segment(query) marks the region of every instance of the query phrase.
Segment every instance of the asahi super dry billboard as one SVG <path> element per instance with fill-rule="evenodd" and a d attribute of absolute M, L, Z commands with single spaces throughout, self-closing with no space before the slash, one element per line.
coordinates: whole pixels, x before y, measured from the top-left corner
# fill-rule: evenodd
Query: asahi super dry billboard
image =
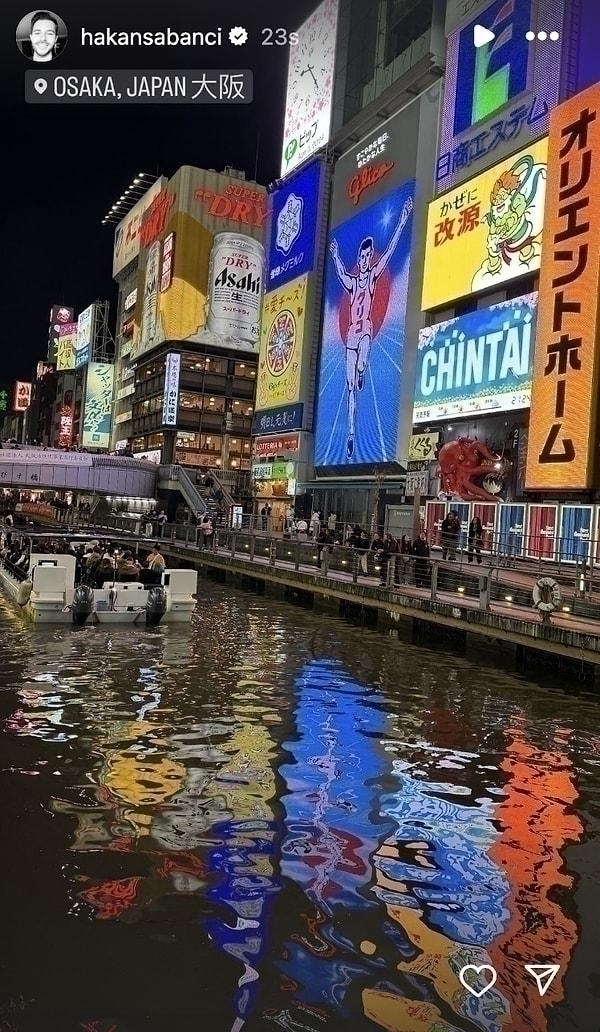
<path fill-rule="evenodd" d="M 205 344 L 258 353 L 265 258 L 262 243 L 267 217 L 266 189 L 232 176 L 183 166 L 145 210 L 139 232 L 141 247 L 134 335 L 130 359 L 135 360 L 165 340 Z"/>

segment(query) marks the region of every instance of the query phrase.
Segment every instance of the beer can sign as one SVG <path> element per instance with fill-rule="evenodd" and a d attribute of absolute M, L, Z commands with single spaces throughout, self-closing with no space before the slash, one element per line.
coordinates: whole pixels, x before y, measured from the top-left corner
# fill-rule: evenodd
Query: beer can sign
<path fill-rule="evenodd" d="M 139 346 L 136 350 L 137 354 L 142 354 L 151 348 L 156 335 L 157 321 L 157 311 L 161 246 L 160 241 L 156 241 L 151 246 L 148 252 L 146 265 L 142 309 L 141 326 Z"/>
<path fill-rule="evenodd" d="M 222 337 L 250 342 L 257 350 L 260 336 L 260 320 L 264 278 L 265 256 L 263 246 L 251 237 L 232 233 L 220 233 L 215 236 L 210 260 L 209 273 L 210 294 L 208 304 L 207 330 Z"/>

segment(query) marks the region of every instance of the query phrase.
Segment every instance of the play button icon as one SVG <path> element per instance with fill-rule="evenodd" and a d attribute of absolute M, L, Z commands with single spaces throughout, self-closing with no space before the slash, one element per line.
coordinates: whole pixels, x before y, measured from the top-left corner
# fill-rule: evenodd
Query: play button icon
<path fill-rule="evenodd" d="M 473 31 L 473 41 L 475 49 L 486 45 L 495 39 L 495 33 L 484 26 L 480 24 L 475 24 Z"/>

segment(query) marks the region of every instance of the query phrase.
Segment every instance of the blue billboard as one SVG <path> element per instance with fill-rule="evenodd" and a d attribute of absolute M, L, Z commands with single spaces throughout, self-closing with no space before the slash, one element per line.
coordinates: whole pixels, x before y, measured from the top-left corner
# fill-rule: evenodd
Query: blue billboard
<path fill-rule="evenodd" d="M 313 270 L 317 229 L 318 224 L 320 187 L 323 164 L 318 160 L 273 193 L 269 240 L 269 272 L 266 290 L 269 291 Z"/>
<path fill-rule="evenodd" d="M 317 389 L 318 404 L 315 431 L 315 466 L 362 465 L 397 460 L 399 408 L 402 374 L 413 206 L 415 183 L 412 178 L 330 231 L 325 283 L 323 331 Z"/>
<path fill-rule="evenodd" d="M 499 412 L 525 408 L 530 406 L 537 293 L 533 293 L 427 327 L 420 331 L 417 358 L 413 423 L 417 423 L 486 412 Z"/>

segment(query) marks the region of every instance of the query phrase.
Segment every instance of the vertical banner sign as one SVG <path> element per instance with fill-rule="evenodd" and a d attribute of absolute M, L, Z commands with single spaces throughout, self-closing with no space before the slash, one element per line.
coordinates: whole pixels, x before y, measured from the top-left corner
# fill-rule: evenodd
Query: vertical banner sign
<path fill-rule="evenodd" d="M 166 358 L 165 379 L 163 399 L 163 404 L 162 425 L 172 427 L 176 426 L 177 420 L 180 369 L 181 357 L 179 353 L 169 353 Z"/>
<path fill-rule="evenodd" d="M 171 285 L 173 277 L 174 245 L 175 234 L 172 232 L 165 237 L 162 247 L 162 269 L 160 285 L 160 293 L 168 290 Z"/>
<path fill-rule="evenodd" d="M 430 545 L 439 545 L 441 541 L 441 525 L 446 515 L 446 502 L 426 501 L 426 516 L 425 527 L 428 541 Z"/>
<path fill-rule="evenodd" d="M 108 448 L 110 440 L 112 404 L 114 381 L 114 366 L 107 363 L 92 362 L 88 365 L 86 384 L 81 443 L 83 447 Z"/>
<path fill-rule="evenodd" d="M 281 173 L 283 177 L 329 142 L 330 131 L 338 10 L 338 0 L 324 0 L 299 28 L 297 44 L 289 48 L 289 60 Z"/>
<path fill-rule="evenodd" d="M 312 270 L 314 266 L 316 243 L 316 229 L 318 222 L 319 197 L 323 166 L 321 160 L 312 163 L 295 176 L 288 179 L 284 185 L 273 194 L 268 255 L 269 273 L 267 289 L 271 290 Z"/>
<path fill-rule="evenodd" d="M 593 506 L 565 505 L 561 509 L 558 551 L 559 558 L 564 561 L 574 561 L 578 560 L 589 561 L 589 557 L 592 534 Z"/>
<path fill-rule="evenodd" d="M 95 329 L 95 306 L 93 303 L 81 313 L 78 318 L 76 347 L 75 366 L 79 367 L 88 363 L 91 357 L 92 345 Z"/>
<path fill-rule="evenodd" d="M 318 415 L 315 434 L 315 466 L 395 461 L 398 443 L 398 400 L 401 384 L 415 180 L 408 180 L 330 231 L 325 283 L 325 309 L 318 389 Z"/>
<path fill-rule="evenodd" d="M 527 557 L 547 559 L 554 558 L 556 547 L 557 519 L 557 505 L 536 505 L 528 506 L 528 530 L 525 551 Z"/>
<path fill-rule="evenodd" d="M 516 504 L 502 503 L 498 506 L 500 511 L 498 523 L 498 550 L 500 555 L 513 556 L 521 556 L 523 552 L 525 527 L 525 504 Z"/>
<path fill-rule="evenodd" d="M 32 384 L 29 382 L 18 381 L 15 383 L 13 409 L 16 412 L 23 412 L 27 410 L 31 402 Z"/>
<path fill-rule="evenodd" d="M 151 245 L 147 256 L 142 305 L 140 336 L 138 349 L 140 353 L 150 350 L 156 333 L 157 325 L 157 309 L 160 275 L 161 243 L 157 240 Z"/>
<path fill-rule="evenodd" d="M 265 295 L 257 380 L 256 410 L 261 411 L 299 402 L 301 386 L 302 356 L 304 341 L 304 320 L 306 307 L 307 277 L 305 276 Z"/>
<path fill-rule="evenodd" d="M 600 230 L 600 84 L 596 84 L 558 107 L 551 115 L 548 166 L 546 214 L 544 226 L 545 247 L 542 257 L 540 277 L 538 333 L 536 342 L 527 461 L 526 488 L 530 490 L 557 489 L 586 489 L 592 486 L 596 440 L 598 361 L 597 348 Z"/>
<path fill-rule="evenodd" d="M 48 361 L 52 363 L 56 363 L 60 332 L 64 326 L 73 322 L 74 313 L 74 309 L 67 306 L 53 305 L 50 314 L 49 342 L 48 351 Z"/>
<path fill-rule="evenodd" d="M 491 503 L 473 503 L 473 517 L 478 516 L 481 522 L 483 531 L 482 536 L 482 547 L 484 551 L 492 551 L 494 544 L 494 537 L 496 522 L 498 511 L 498 505 Z"/>
<path fill-rule="evenodd" d="M 65 371 L 74 369 L 76 365 L 77 335 L 78 323 L 72 322 L 61 326 L 59 331 L 58 344 L 56 354 L 56 365 L 57 371 Z"/>

